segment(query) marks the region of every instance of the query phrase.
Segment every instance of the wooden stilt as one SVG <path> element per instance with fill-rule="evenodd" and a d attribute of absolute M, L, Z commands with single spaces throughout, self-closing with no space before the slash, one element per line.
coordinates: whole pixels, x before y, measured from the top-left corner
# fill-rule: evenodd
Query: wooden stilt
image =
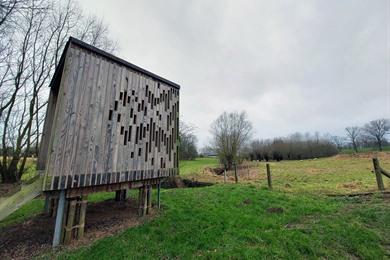
<path fill-rule="evenodd" d="M 58 204 L 59 198 L 55 197 L 51 197 L 49 200 L 49 207 L 48 211 L 49 209 L 48 215 L 51 217 L 56 217 L 56 215 Z"/>
<path fill-rule="evenodd" d="M 144 215 L 144 200 L 145 190 L 145 186 L 143 186 L 139 188 L 138 205 L 139 215 L 142 216 Z"/>
<path fill-rule="evenodd" d="M 157 206 L 159 210 L 161 206 L 161 180 L 159 180 L 157 188 Z"/>
<path fill-rule="evenodd" d="M 67 216 L 65 227 L 64 238 L 64 243 L 67 244 L 71 241 L 73 228 L 76 212 L 76 207 L 77 201 L 74 199 L 70 200 L 69 199 Z"/>
<path fill-rule="evenodd" d="M 79 204 L 80 209 L 79 210 L 79 217 L 77 233 L 77 239 L 81 239 L 84 235 L 85 219 L 87 204 L 87 197 L 83 197 Z"/>
<path fill-rule="evenodd" d="M 58 246 L 61 242 L 63 221 L 64 217 L 64 213 L 66 201 L 65 194 L 65 190 L 61 190 L 59 195 L 59 199 L 58 204 L 56 218 L 54 234 L 53 239 L 53 247 L 54 247 Z"/>
<path fill-rule="evenodd" d="M 142 216 L 144 216 L 147 214 L 148 198 L 147 200 L 148 196 L 148 191 L 147 193 L 148 188 L 146 185 L 143 190 L 143 201 L 142 201 L 143 203 Z"/>
<path fill-rule="evenodd" d="M 152 185 L 148 185 L 147 192 L 147 209 L 146 214 L 149 214 L 151 212 L 152 204 Z"/>
<path fill-rule="evenodd" d="M 49 215 L 50 211 L 51 203 L 51 199 L 48 193 L 46 193 L 45 196 L 44 212 L 47 215 Z"/>
<path fill-rule="evenodd" d="M 126 196 L 127 190 L 125 189 L 121 190 L 117 190 L 115 194 L 115 201 L 124 201 L 126 200 Z"/>

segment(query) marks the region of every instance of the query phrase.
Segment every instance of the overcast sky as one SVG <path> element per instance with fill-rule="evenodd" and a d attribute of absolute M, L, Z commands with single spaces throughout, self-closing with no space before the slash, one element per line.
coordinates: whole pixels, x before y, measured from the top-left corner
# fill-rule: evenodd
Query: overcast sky
<path fill-rule="evenodd" d="M 86 12 L 103 17 L 120 45 L 118 56 L 181 85 L 181 116 L 184 121 L 195 125 L 200 148 L 210 139 L 209 126 L 223 111 L 246 111 L 254 127 L 256 137 L 267 138 L 287 135 L 297 131 L 328 133 L 343 135 L 345 126 L 360 125 L 375 118 L 390 117 L 390 0 L 315 0 L 219 1 L 190 1 L 186 0 L 132 1 L 80 0 L 80 4 Z"/>

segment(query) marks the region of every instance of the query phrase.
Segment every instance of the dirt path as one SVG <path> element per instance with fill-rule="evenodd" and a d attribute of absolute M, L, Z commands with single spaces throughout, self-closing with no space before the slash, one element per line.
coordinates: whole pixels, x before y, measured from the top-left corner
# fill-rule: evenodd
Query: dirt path
<path fill-rule="evenodd" d="M 41 214 L 22 223 L 17 224 L 0 229 L 0 259 L 28 259 L 51 250 L 51 245 L 55 219 Z M 113 200 L 108 200 L 103 202 L 88 204 L 86 218 L 85 237 L 79 241 L 74 241 L 69 245 L 63 246 L 63 248 L 76 248 L 83 245 L 87 245 L 100 238 L 117 233 L 127 228 L 139 225 L 155 216 L 155 210 L 146 218 L 141 218 L 137 216 L 136 201 L 132 200 L 124 202 L 117 202 Z"/>

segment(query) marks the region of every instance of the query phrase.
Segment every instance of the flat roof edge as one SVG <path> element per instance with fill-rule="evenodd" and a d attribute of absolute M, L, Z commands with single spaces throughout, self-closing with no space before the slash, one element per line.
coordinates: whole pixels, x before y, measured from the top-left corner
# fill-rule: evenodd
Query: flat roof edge
<path fill-rule="evenodd" d="M 111 54 L 94 46 L 93 46 L 73 37 L 69 37 L 69 42 L 78 46 L 82 48 L 98 54 L 108 59 L 118 63 L 129 68 L 146 75 L 149 76 L 154 79 L 162 82 L 174 88 L 179 89 L 180 89 L 180 85 L 151 72 L 135 65 L 125 60 Z"/>

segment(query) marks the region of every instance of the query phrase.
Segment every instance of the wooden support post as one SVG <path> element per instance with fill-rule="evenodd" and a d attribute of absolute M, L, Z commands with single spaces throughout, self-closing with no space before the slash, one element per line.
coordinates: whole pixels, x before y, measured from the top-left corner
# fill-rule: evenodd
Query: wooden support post
<path fill-rule="evenodd" d="M 143 191 L 143 187 L 141 187 L 137 190 L 139 191 L 138 194 L 138 213 L 141 217 L 142 215 L 142 205 Z"/>
<path fill-rule="evenodd" d="M 147 197 L 147 187 L 148 186 L 144 185 L 143 186 L 139 188 L 139 215 L 142 216 L 146 215 L 147 211 L 147 202 L 148 204 Z"/>
<path fill-rule="evenodd" d="M 147 199 L 148 195 L 147 186 L 145 185 L 143 190 L 143 194 L 142 209 L 142 216 L 145 216 L 147 213 L 147 209 L 148 201 Z"/>
<path fill-rule="evenodd" d="M 61 190 L 59 196 L 56 218 L 54 234 L 53 239 L 53 247 L 54 247 L 58 246 L 61 242 L 62 235 L 63 231 L 62 227 L 63 227 L 64 214 L 66 201 L 65 194 L 65 190 Z"/>
<path fill-rule="evenodd" d="M 225 166 L 224 173 L 224 183 L 226 183 L 227 179 L 226 171 L 226 167 Z"/>
<path fill-rule="evenodd" d="M 148 185 L 147 192 L 147 209 L 146 214 L 149 214 L 151 212 L 152 204 L 152 185 Z"/>
<path fill-rule="evenodd" d="M 50 207 L 51 209 L 51 198 L 48 193 L 45 193 L 45 197 L 44 212 L 47 216 L 48 215 L 52 212 L 49 211 L 51 211 Z"/>
<path fill-rule="evenodd" d="M 235 164 L 234 162 L 234 169 L 235 179 L 235 183 L 238 183 L 237 166 L 236 162 Z"/>
<path fill-rule="evenodd" d="M 82 199 L 79 203 L 79 208 L 80 206 L 79 212 L 78 227 L 77 234 L 77 238 L 79 239 L 83 238 L 84 234 L 85 223 L 85 219 L 87 204 L 87 197 L 85 196 L 86 197 L 82 197 Z"/>
<path fill-rule="evenodd" d="M 266 166 L 267 174 L 268 188 L 271 189 L 272 189 L 272 182 L 271 173 L 270 166 L 267 162 Z"/>
<path fill-rule="evenodd" d="M 157 206 L 159 210 L 161 207 L 161 180 L 158 181 L 157 192 Z"/>
<path fill-rule="evenodd" d="M 376 176 L 376 180 L 377 182 L 378 188 L 380 191 L 384 191 L 384 185 L 381 173 L 381 169 L 379 164 L 379 160 L 376 158 L 371 159 L 373 160 L 374 171 Z"/>
<path fill-rule="evenodd" d="M 115 193 L 115 201 L 125 201 L 126 199 L 126 193 L 127 193 L 126 189 L 122 190 L 117 190 Z"/>
<path fill-rule="evenodd" d="M 72 237 L 74 223 L 76 211 L 76 207 L 77 201 L 74 199 L 70 199 L 68 205 L 68 209 L 66 223 L 64 229 L 65 230 L 64 237 L 64 243 L 67 244 L 71 241 Z"/>
<path fill-rule="evenodd" d="M 50 197 L 49 200 L 48 211 L 48 215 L 51 217 L 56 217 L 56 214 L 58 206 L 59 198 L 57 197 Z"/>

